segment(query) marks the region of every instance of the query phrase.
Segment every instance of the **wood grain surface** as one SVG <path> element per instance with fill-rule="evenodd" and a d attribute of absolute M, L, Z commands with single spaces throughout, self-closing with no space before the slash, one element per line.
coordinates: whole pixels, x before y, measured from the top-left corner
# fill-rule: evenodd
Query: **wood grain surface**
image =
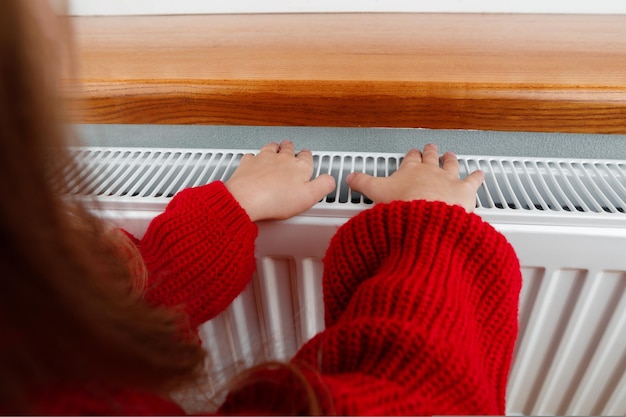
<path fill-rule="evenodd" d="M 282 14 L 102 17 L 73 17 L 78 61 L 77 80 L 66 80 L 68 86 L 80 87 L 73 100 L 73 120 L 82 123 L 217 124 L 244 125 L 404 127 L 563 132 L 626 133 L 626 15 L 394 14 Z"/>

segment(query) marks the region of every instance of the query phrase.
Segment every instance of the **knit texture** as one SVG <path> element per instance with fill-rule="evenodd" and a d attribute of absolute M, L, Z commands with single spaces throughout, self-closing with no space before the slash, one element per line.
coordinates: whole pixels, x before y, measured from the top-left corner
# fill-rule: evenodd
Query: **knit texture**
<path fill-rule="evenodd" d="M 382 204 L 355 217 L 340 229 L 332 241 L 326 255 L 323 285 L 327 328 L 303 347 L 292 361 L 308 376 L 327 414 L 362 415 L 504 414 L 506 384 L 517 332 L 518 297 L 521 285 L 520 267 L 513 249 L 503 236 L 477 216 L 468 214 L 460 207 L 434 202 L 417 201 Z M 272 409 L 264 409 L 262 413 L 285 412 L 280 405 L 294 388 L 292 383 L 270 392 L 262 381 L 228 397 L 221 411 L 254 414 L 258 404 L 275 405 Z M 265 379 L 286 380 L 285 371 L 277 370 L 272 377 L 264 375 Z"/>
<path fill-rule="evenodd" d="M 434 202 L 416 201 L 380 204 L 354 217 L 338 230 L 327 251 L 323 281 L 326 329 L 302 347 L 293 360 L 316 393 L 325 413 L 382 415 L 477 414 L 504 414 L 506 382 L 517 331 L 517 314 L 521 275 L 517 257 L 505 238 L 476 215 L 466 213 L 462 208 Z M 186 311 L 194 327 L 224 310 L 249 282 L 254 269 L 254 243 L 258 229 L 220 182 L 179 192 L 162 215 L 154 219 L 142 240 L 135 240 L 149 270 L 147 301 Z M 104 390 L 109 396 L 94 396 L 82 388 L 64 389 L 41 396 L 41 414 L 167 414 L 183 412 L 174 403 L 152 394 L 132 391 L 116 392 Z M 229 395 L 219 412 L 230 414 L 282 414 L 307 408 L 303 388 L 283 369 L 266 369 L 261 379 L 246 389 Z"/>
<path fill-rule="evenodd" d="M 220 313 L 239 295 L 250 281 L 255 270 L 254 245 L 258 229 L 221 182 L 215 182 L 205 186 L 183 190 L 171 202 L 164 213 L 153 220 L 143 238 L 137 242 L 149 272 L 146 299 L 153 304 L 181 309 L 188 313 L 191 327 L 196 327 Z"/>
<path fill-rule="evenodd" d="M 332 394 L 335 411 L 340 414 L 504 414 L 506 383 L 517 332 L 518 297 L 521 285 L 520 267 L 514 251 L 504 237 L 476 215 L 469 215 L 460 207 L 437 202 L 418 201 L 410 203 L 399 202 L 378 206 L 353 219 L 339 231 L 332 241 L 325 260 L 324 290 L 326 330 L 305 346 L 294 359 L 316 368 L 324 377 L 323 383 Z"/>

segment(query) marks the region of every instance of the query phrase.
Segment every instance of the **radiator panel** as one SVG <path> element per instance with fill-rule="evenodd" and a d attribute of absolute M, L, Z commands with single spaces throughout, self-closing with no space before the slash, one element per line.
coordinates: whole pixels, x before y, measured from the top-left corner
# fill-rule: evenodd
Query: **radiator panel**
<path fill-rule="evenodd" d="M 523 287 L 520 302 L 520 330 L 507 392 L 507 413 L 518 415 L 591 414 L 626 415 L 626 249 L 626 165 L 623 161 L 561 160 L 460 156 L 462 175 L 478 167 L 486 172 L 486 180 L 478 195 L 476 212 L 507 236 L 517 252 L 523 267 Z M 338 180 L 339 187 L 311 210 L 287 221 L 260 223 L 256 254 L 257 270 L 252 283 L 226 311 L 202 327 L 201 334 L 210 354 L 209 366 L 212 379 L 204 389 L 213 393 L 234 374 L 254 364 L 273 359 L 286 360 L 304 343 L 324 327 L 321 286 L 322 258 L 332 235 L 349 217 L 370 206 L 366 198 L 349 190 L 345 184 L 345 176 L 354 170 L 380 176 L 391 175 L 401 162 L 402 155 L 346 153 L 314 153 L 315 175 L 328 172 Z M 162 211 L 172 195 L 181 189 L 227 178 L 234 170 L 245 151 L 118 148 L 75 148 L 76 156 L 84 162 L 87 181 L 72 191 L 88 200 L 95 196 L 94 211 L 137 235 L 142 235 L 150 219 Z"/>

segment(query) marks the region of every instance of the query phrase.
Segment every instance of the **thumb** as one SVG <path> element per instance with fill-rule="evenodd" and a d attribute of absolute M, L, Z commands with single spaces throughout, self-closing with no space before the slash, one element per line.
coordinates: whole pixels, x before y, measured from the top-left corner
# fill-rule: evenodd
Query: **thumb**
<path fill-rule="evenodd" d="M 349 174 L 346 178 L 346 182 L 352 190 L 368 196 L 369 198 L 373 198 L 371 194 L 375 194 L 374 185 L 376 178 L 364 173 L 354 172 Z"/>
<path fill-rule="evenodd" d="M 471 185 L 474 191 L 475 192 L 476 192 L 483 182 L 485 178 L 485 175 L 483 171 L 479 170 L 473 172 L 464 179 L 463 181 Z"/>
<path fill-rule="evenodd" d="M 336 186 L 335 179 L 331 175 L 327 174 L 322 174 L 308 183 L 308 187 L 312 196 L 313 196 L 316 201 L 322 198 L 334 190 Z"/>

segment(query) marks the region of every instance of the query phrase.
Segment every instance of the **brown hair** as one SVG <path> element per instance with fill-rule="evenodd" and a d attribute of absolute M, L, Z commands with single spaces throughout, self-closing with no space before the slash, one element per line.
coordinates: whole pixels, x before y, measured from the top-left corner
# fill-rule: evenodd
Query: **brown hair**
<path fill-rule="evenodd" d="M 32 394 L 55 383 L 79 383 L 87 381 L 133 387 L 160 393 L 170 392 L 195 379 L 202 367 L 205 355 L 200 345 L 182 335 L 183 318 L 171 312 L 150 307 L 128 289 L 133 277 L 128 265 L 120 259 L 120 251 L 103 224 L 81 205 L 62 196 L 67 176 L 75 167 L 65 147 L 68 135 L 65 130 L 56 87 L 60 59 L 31 7 L 45 7 L 47 2 L 25 2 L 21 0 L 2 0 L 0 4 L 0 190 L 3 194 L 0 206 L 0 332 L 3 336 L 0 351 L 0 409 L 14 413 L 28 412 Z"/>

